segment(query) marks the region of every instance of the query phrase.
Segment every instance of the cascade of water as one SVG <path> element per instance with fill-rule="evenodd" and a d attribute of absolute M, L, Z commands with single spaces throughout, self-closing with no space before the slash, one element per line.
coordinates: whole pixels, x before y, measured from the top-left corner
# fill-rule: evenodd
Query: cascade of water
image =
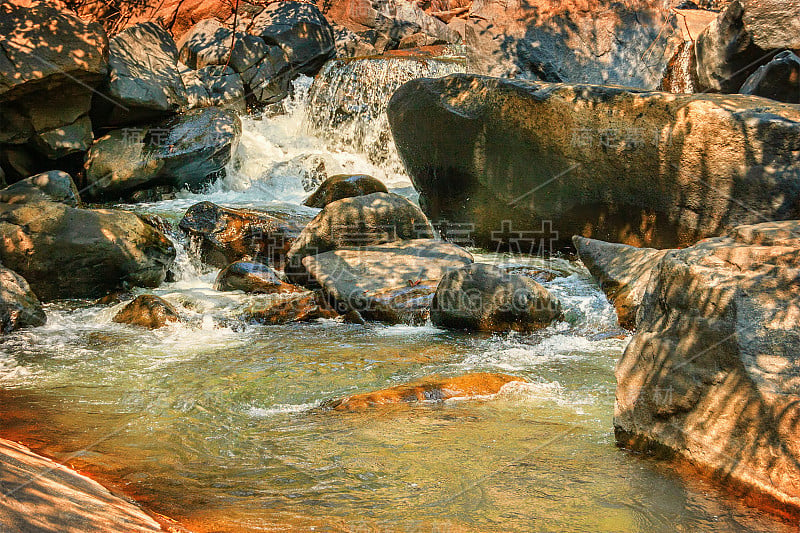
<path fill-rule="evenodd" d="M 694 68 L 694 43 L 691 41 L 686 41 L 681 44 L 676 53 L 670 61 L 665 69 L 660 89 L 664 91 L 679 94 L 690 94 L 696 92 L 696 87 L 692 73 Z"/>
<path fill-rule="evenodd" d="M 364 153 L 372 164 L 379 166 L 389 173 L 404 174 L 404 170 L 396 152 L 389 127 L 386 111 L 391 96 L 401 85 L 413 79 L 423 77 L 441 77 L 466 70 L 464 61 L 458 58 L 429 58 L 418 56 L 384 56 L 368 58 L 331 60 L 318 75 L 311 88 L 305 114 L 305 122 L 311 133 L 324 139 L 331 150 L 348 150 Z"/>

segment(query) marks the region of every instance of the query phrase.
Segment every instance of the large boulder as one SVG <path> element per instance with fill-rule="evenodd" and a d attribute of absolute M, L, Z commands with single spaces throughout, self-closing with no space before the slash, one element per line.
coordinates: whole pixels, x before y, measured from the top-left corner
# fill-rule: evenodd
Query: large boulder
<path fill-rule="evenodd" d="M 575 236 L 573 242 L 581 260 L 598 283 L 603 291 L 616 308 L 619 324 L 626 329 L 634 329 L 636 324 L 636 315 L 642 301 L 650 279 L 650 275 L 667 251 L 648 248 L 638 248 L 622 244 L 612 243 Z"/>
<path fill-rule="evenodd" d="M 189 237 L 198 251 L 203 262 L 221 268 L 247 257 L 280 267 L 284 264 L 287 253 L 300 233 L 302 226 L 300 221 L 283 219 L 260 211 L 227 208 L 208 202 L 201 202 L 190 207 L 178 225 Z"/>
<path fill-rule="evenodd" d="M 420 195 L 420 203 L 432 220 L 475 224 L 475 243 L 496 249 L 502 242 L 530 253 L 533 248 L 571 247 L 570 236 L 578 235 L 634 245 L 664 248 L 688 245 L 741 224 L 800 217 L 800 108 L 761 98 L 741 95 L 677 95 L 616 87 L 528 82 L 457 74 L 439 79 L 419 79 L 407 83 L 394 94 L 388 106 L 389 121 L 398 151 Z"/>
<path fill-rule="evenodd" d="M 366 195 L 378 192 L 388 193 L 386 186 L 380 181 L 368 175 L 336 175 L 329 178 L 322 183 L 314 193 L 305 200 L 304 205 L 309 207 L 318 208 L 323 208 L 331 202 L 346 198 Z"/>
<path fill-rule="evenodd" d="M 179 322 L 179 315 L 177 309 L 171 304 L 162 298 L 154 295 L 146 294 L 138 297 L 123 307 L 113 318 L 113 322 L 134 325 L 150 329 L 155 329 L 162 328 L 170 323 Z"/>
<path fill-rule="evenodd" d="M 800 221 L 788 221 L 738 227 L 723 237 L 707 239 L 687 249 L 670 251 L 656 266 L 638 315 L 637 331 L 616 368 L 617 387 L 614 423 L 617 441 L 621 446 L 680 457 L 728 487 L 741 490 L 752 503 L 765 504 L 796 516 L 800 508 L 800 387 L 797 376 L 800 363 L 800 237 Z"/>
<path fill-rule="evenodd" d="M 760 96 L 784 102 L 796 104 L 800 103 L 800 57 L 788 50 L 776 55 L 769 63 L 758 68 L 744 83 L 740 89 L 740 93 Z"/>
<path fill-rule="evenodd" d="M 431 306 L 431 320 L 434 325 L 454 329 L 491 332 L 518 331 L 529 331 L 544 327 L 561 316 L 561 306 L 559 300 L 540 284 L 528 277 L 509 273 L 492 265 L 484 264 L 475 264 L 446 273 L 438 286 Z"/>
<path fill-rule="evenodd" d="M 286 274 L 292 282 L 302 284 L 308 282 L 307 273 L 302 263 L 302 258 L 349 246 L 368 246 L 403 240 L 433 238 L 433 229 L 427 218 L 418 207 L 402 196 L 391 193 L 375 193 L 367 195 L 339 200 L 327 205 L 304 229 L 288 251 L 287 256 Z"/>
<path fill-rule="evenodd" d="M 60 203 L 40 202 L 17 205 L 0 203 L 0 262 L 23 276 L 38 297 L 44 300 L 68 298 L 96 298 L 123 286 L 157 287 L 163 281 L 175 258 L 175 248 L 166 237 L 133 213 L 123 211 L 76 209 Z"/>
<path fill-rule="evenodd" d="M 109 78 L 104 87 L 104 96 L 95 98 L 94 119 L 98 124 L 116 126 L 158 119 L 175 113 L 187 105 L 187 98 L 178 67 L 178 51 L 170 34 L 157 23 L 145 22 L 126 29 L 112 38 L 109 43 Z"/>
<path fill-rule="evenodd" d="M 179 51 L 179 60 L 186 65 L 193 69 L 199 69 L 206 66 L 217 65 L 229 66 L 237 72 L 241 73 L 261 61 L 267 53 L 268 47 L 261 38 L 241 32 L 237 32 L 234 39 L 234 32 L 215 19 L 207 19 L 199 22 L 176 43 Z"/>
<path fill-rule="evenodd" d="M 208 94 L 209 102 L 212 105 L 231 109 L 241 114 L 246 113 L 246 93 L 243 81 L 240 75 L 230 67 L 219 65 L 213 65 L 201 68 L 197 72 L 198 78 L 205 87 Z"/>
<path fill-rule="evenodd" d="M 4 2 L 0 7 L 0 81 L 0 143 L 21 144 L 28 143 L 46 157 L 54 159 L 74 152 L 85 151 L 92 140 L 92 125 L 88 118 L 94 87 L 101 83 L 107 72 L 107 38 L 100 24 L 86 22 L 60 6 L 49 2 L 34 2 L 27 6 L 13 2 Z"/>
<path fill-rule="evenodd" d="M 698 37 L 695 44 L 696 70 L 699 89 L 727 93 L 736 93 L 747 79 L 760 65 L 767 63 L 776 52 L 787 49 L 800 49 L 800 4 L 794 0 L 734 0 Z"/>
<path fill-rule="evenodd" d="M 292 1 L 284 1 L 270 4 L 254 19 L 249 29 L 250 33 L 263 39 L 267 44 L 280 46 L 287 56 L 288 62 L 295 71 L 308 75 L 315 75 L 325 62 L 335 55 L 335 41 L 332 27 L 316 6 L 312 4 Z"/>
<path fill-rule="evenodd" d="M 269 46 L 267 53 L 262 60 L 242 72 L 242 78 L 248 90 L 248 94 L 253 102 L 261 104 L 269 104 L 278 102 L 287 95 L 290 82 L 296 74 L 292 66 L 288 63 L 286 54 L 280 46 Z"/>
<path fill-rule="evenodd" d="M 235 111 L 212 107 L 204 109 L 195 109 L 146 127 L 114 130 L 96 141 L 87 154 L 85 164 L 88 195 L 97 198 L 114 198 L 125 197 L 136 191 L 166 184 L 176 189 L 188 188 L 196 191 L 224 174 L 224 170 L 236 148 L 241 134 L 241 123 Z"/>
<path fill-rule="evenodd" d="M 393 323 L 424 323 L 429 313 L 432 298 L 438 283 L 447 272 L 469 265 L 474 261 L 472 255 L 460 247 L 440 241 L 422 239 L 355 248 L 343 248 L 303 258 L 303 265 L 312 277 L 339 306 L 342 312 L 356 311 L 364 318 Z"/>
<path fill-rule="evenodd" d="M 49 201 L 60 202 L 73 207 L 79 206 L 81 202 L 79 192 L 74 182 L 69 174 L 62 171 L 54 170 L 29 177 L 12 184 L 0 190 L 0 202 L 7 203 L 23 203 L 39 201 Z"/>
<path fill-rule="evenodd" d="M 45 324 L 46 316 L 38 299 L 24 278 L 11 270 L 0 266 L 0 335 L 5 334 L 23 327 L 37 327 Z"/>
<path fill-rule="evenodd" d="M 660 74 L 682 40 L 675 17 L 667 11 L 667 3 L 648 0 L 636 0 L 621 2 L 606 0 L 592 1 L 588 9 L 586 0 L 564 0 L 555 3 L 549 0 L 477 0 L 472 5 L 470 19 L 465 28 L 465 40 L 471 72 L 496 76 L 506 76 L 555 82 L 604 84 L 616 84 L 652 89 L 658 86 Z"/>
<path fill-rule="evenodd" d="M 328 402 L 323 407 L 340 411 L 358 411 L 373 407 L 385 405 L 424 402 L 441 402 L 449 399 L 458 398 L 483 397 L 499 393 L 505 385 L 515 382 L 525 383 L 526 379 L 502 374 L 480 373 L 474 373 L 449 378 L 434 376 L 414 382 L 404 384 L 373 392 L 356 395 Z"/>

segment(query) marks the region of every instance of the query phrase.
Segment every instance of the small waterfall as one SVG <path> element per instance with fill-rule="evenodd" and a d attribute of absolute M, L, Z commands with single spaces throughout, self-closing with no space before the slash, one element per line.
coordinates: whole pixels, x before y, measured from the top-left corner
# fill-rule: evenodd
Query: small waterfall
<path fill-rule="evenodd" d="M 661 84 L 659 88 L 663 91 L 679 94 L 690 94 L 696 92 L 696 86 L 693 75 L 694 67 L 694 43 L 691 41 L 684 41 L 679 47 L 665 69 Z"/>
<path fill-rule="evenodd" d="M 324 139 L 331 150 L 355 151 L 366 154 L 369 162 L 384 169 L 387 173 L 404 174 L 404 170 L 396 152 L 389 127 L 386 111 L 391 96 L 401 85 L 415 78 L 428 77 L 441 77 L 466 70 L 464 58 L 447 57 L 433 58 L 421 56 L 402 56 L 398 55 L 336 60 L 328 62 L 316 78 L 311 88 L 306 109 L 305 123 L 313 134 Z"/>

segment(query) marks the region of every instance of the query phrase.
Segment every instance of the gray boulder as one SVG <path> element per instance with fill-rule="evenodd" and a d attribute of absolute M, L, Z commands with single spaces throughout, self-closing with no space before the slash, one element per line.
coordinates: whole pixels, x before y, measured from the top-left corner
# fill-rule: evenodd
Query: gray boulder
<path fill-rule="evenodd" d="M 388 116 L 397 150 L 420 196 L 420 204 L 432 220 L 474 225 L 474 242 L 494 250 L 503 245 L 527 252 L 571 247 L 572 234 L 639 246 L 666 248 L 686 246 L 744 223 L 800 218 L 800 108 L 752 96 L 699 94 L 678 95 L 607 86 L 553 84 L 455 74 L 444 78 L 411 80 L 395 92 L 389 103 Z"/>
<path fill-rule="evenodd" d="M 574 236 L 573 242 L 581 260 L 598 283 L 603 291 L 616 308 L 619 324 L 626 329 L 634 329 L 636 325 L 636 315 L 650 280 L 650 275 L 668 250 L 657 250 L 649 248 L 638 248 L 630 246 Z"/>
<path fill-rule="evenodd" d="M 85 150 L 92 139 L 92 126 L 87 116 L 91 106 L 93 90 L 107 74 L 107 38 L 100 24 L 86 22 L 67 10 L 48 2 L 34 2 L 29 6 L 6 1 L 0 7 L 0 35 L 8 38 L 0 39 L 0 143 L 21 144 L 28 143 L 47 158 L 55 158 Z"/>
<path fill-rule="evenodd" d="M 327 205 L 303 230 L 288 252 L 285 271 L 291 283 L 302 284 L 309 281 L 305 268 L 301 262 L 305 257 L 351 246 L 368 246 L 398 241 L 433 237 L 433 229 L 427 218 L 417 206 L 401 196 L 391 193 L 375 193 L 367 195 L 339 200 Z"/>
<path fill-rule="evenodd" d="M 716 20 L 712 21 L 698 37 L 695 44 L 696 74 L 700 90 L 728 93 L 735 93 L 758 67 L 768 62 L 776 51 L 788 49 L 800 49 L 800 3 L 793 0 L 733 0 Z"/>
<path fill-rule="evenodd" d="M 391 323 L 404 323 L 419 324 L 424 323 L 428 316 L 433 296 L 439 282 L 446 273 L 471 264 L 474 260 L 471 254 L 459 247 L 440 241 L 422 239 L 355 248 L 343 248 L 303 258 L 303 264 L 312 277 L 337 304 L 342 313 L 357 311 L 363 318 Z"/>
<path fill-rule="evenodd" d="M 95 120 L 100 124 L 115 126 L 153 120 L 176 113 L 187 104 L 185 89 L 178 68 L 178 51 L 170 34 L 155 22 L 145 22 L 129 27 L 112 38 L 109 44 L 109 77 L 105 90 L 107 98 L 96 98 Z"/>
<path fill-rule="evenodd" d="M 341 199 L 365 195 L 379 192 L 388 193 L 386 186 L 377 179 L 367 175 L 360 175 L 336 175 L 329 178 L 324 181 L 313 194 L 306 199 L 303 205 L 315 208 L 323 208 L 330 203 Z"/>
<path fill-rule="evenodd" d="M 488 332 L 529 331 L 546 326 L 561 316 L 561 306 L 559 300 L 540 284 L 528 277 L 512 274 L 488 264 L 474 264 L 445 274 L 438 286 L 431 306 L 431 320 L 434 325 L 446 328 Z"/>
<path fill-rule="evenodd" d="M 76 186 L 70 175 L 62 171 L 55 170 L 29 177 L 4 188 L 0 192 L 0 202 L 9 203 L 25 203 L 39 201 L 49 201 L 60 202 L 76 208 L 81 202 L 80 196 Z"/>
<path fill-rule="evenodd" d="M 40 302 L 29 286 L 26 280 L 12 270 L 0 266 L 0 335 L 8 333 L 19 328 L 40 326 L 46 324 L 46 316 Z"/>
<path fill-rule="evenodd" d="M 301 2 L 285 1 L 269 4 L 254 20 L 248 32 L 263 39 L 267 44 L 280 46 L 286 55 L 288 62 L 295 71 L 312 76 L 317 73 L 325 62 L 335 56 L 335 41 L 332 27 L 315 5 Z"/>
<path fill-rule="evenodd" d="M 215 106 L 231 109 L 239 113 L 245 113 L 246 109 L 245 92 L 245 88 L 241 76 L 230 67 L 219 65 L 205 66 L 197 71 L 198 78 L 205 87 L 208 94 L 209 104 Z"/>
<path fill-rule="evenodd" d="M 269 104 L 278 102 L 288 94 L 289 84 L 296 73 L 288 62 L 287 57 L 282 48 L 278 46 L 269 46 L 266 56 L 259 62 L 242 72 L 242 78 L 254 103 Z"/>
<path fill-rule="evenodd" d="M 215 19 L 206 19 L 199 22 L 188 31 L 178 42 L 179 60 L 191 68 L 197 70 L 207 66 L 216 65 L 228 65 L 240 74 L 259 62 L 267 54 L 268 46 L 258 37 L 241 32 L 236 33 L 235 42 L 233 38 L 233 31 Z M 233 43 L 233 49 L 231 55 L 231 47 Z"/>
<path fill-rule="evenodd" d="M 784 221 L 737 227 L 725 236 L 706 240 L 686 249 L 669 251 L 655 267 L 638 313 L 637 330 L 616 368 L 617 385 L 614 424 L 617 443 L 622 447 L 687 460 L 727 487 L 740 487 L 755 503 L 796 515 L 800 509 L 800 387 L 797 376 L 800 365 L 800 276 L 800 221 Z"/>
<path fill-rule="evenodd" d="M 43 300 L 70 298 L 96 298 L 124 286 L 156 287 L 163 281 L 175 258 L 175 248 L 167 238 L 133 213 L 122 211 L 77 209 L 60 203 L 48 202 L 19 204 L 0 204 L 0 263 L 22 275 L 27 280 L 36 295 Z"/>
<path fill-rule="evenodd" d="M 88 152 L 85 164 L 88 195 L 95 198 L 116 198 L 128 196 L 136 191 L 164 185 L 177 189 L 188 188 L 196 191 L 224 174 L 224 169 L 235 150 L 241 134 L 241 123 L 235 112 L 215 107 L 195 109 L 147 127 L 114 130 L 97 141 Z"/>
<path fill-rule="evenodd" d="M 755 95 L 789 103 L 800 104 L 800 57 L 787 50 L 776 55 L 769 63 L 758 68 L 745 82 L 738 93 Z"/>

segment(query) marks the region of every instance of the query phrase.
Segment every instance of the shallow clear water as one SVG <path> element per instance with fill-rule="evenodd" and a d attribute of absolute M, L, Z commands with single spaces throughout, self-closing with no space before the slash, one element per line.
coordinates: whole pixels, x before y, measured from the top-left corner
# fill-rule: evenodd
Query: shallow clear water
<path fill-rule="evenodd" d="M 478 254 L 478 261 L 532 265 L 557 274 L 547 285 L 563 301 L 566 319 L 532 335 L 470 335 L 423 327 L 345 324 L 331 320 L 281 326 L 256 326 L 238 323 L 236 310 L 256 297 L 211 290 L 216 271 L 201 267 L 179 242 L 177 280 L 154 291 L 178 306 L 186 322 L 152 332 L 110 322 L 120 306 L 104 307 L 78 301 L 49 305 L 47 326 L 17 332 L 0 340 L 0 436 L 16 438 L 106 482 L 195 531 L 315 530 L 320 531 L 779 531 L 791 528 L 766 514 L 742 506 L 703 481 L 680 475 L 666 465 L 616 449 L 613 439 L 614 366 L 629 339 L 617 329 L 614 312 L 581 264 L 568 261 Z M 226 205 L 258 207 L 310 216 L 315 212 L 298 206 L 305 194 L 297 161 L 312 154 L 324 158 L 331 169 L 371 173 L 413 198 L 405 175 L 381 172 L 360 153 L 343 151 L 302 130 L 302 102 L 286 116 L 244 118 L 245 135 L 228 177 L 203 194 L 182 193 L 177 200 L 135 207 L 174 220 L 196 201 L 209 200 Z M 523 376 L 529 383 L 509 385 L 496 396 L 344 413 L 321 410 L 318 405 L 332 398 L 379 389 L 435 374 L 450 376 L 481 370 Z"/>

